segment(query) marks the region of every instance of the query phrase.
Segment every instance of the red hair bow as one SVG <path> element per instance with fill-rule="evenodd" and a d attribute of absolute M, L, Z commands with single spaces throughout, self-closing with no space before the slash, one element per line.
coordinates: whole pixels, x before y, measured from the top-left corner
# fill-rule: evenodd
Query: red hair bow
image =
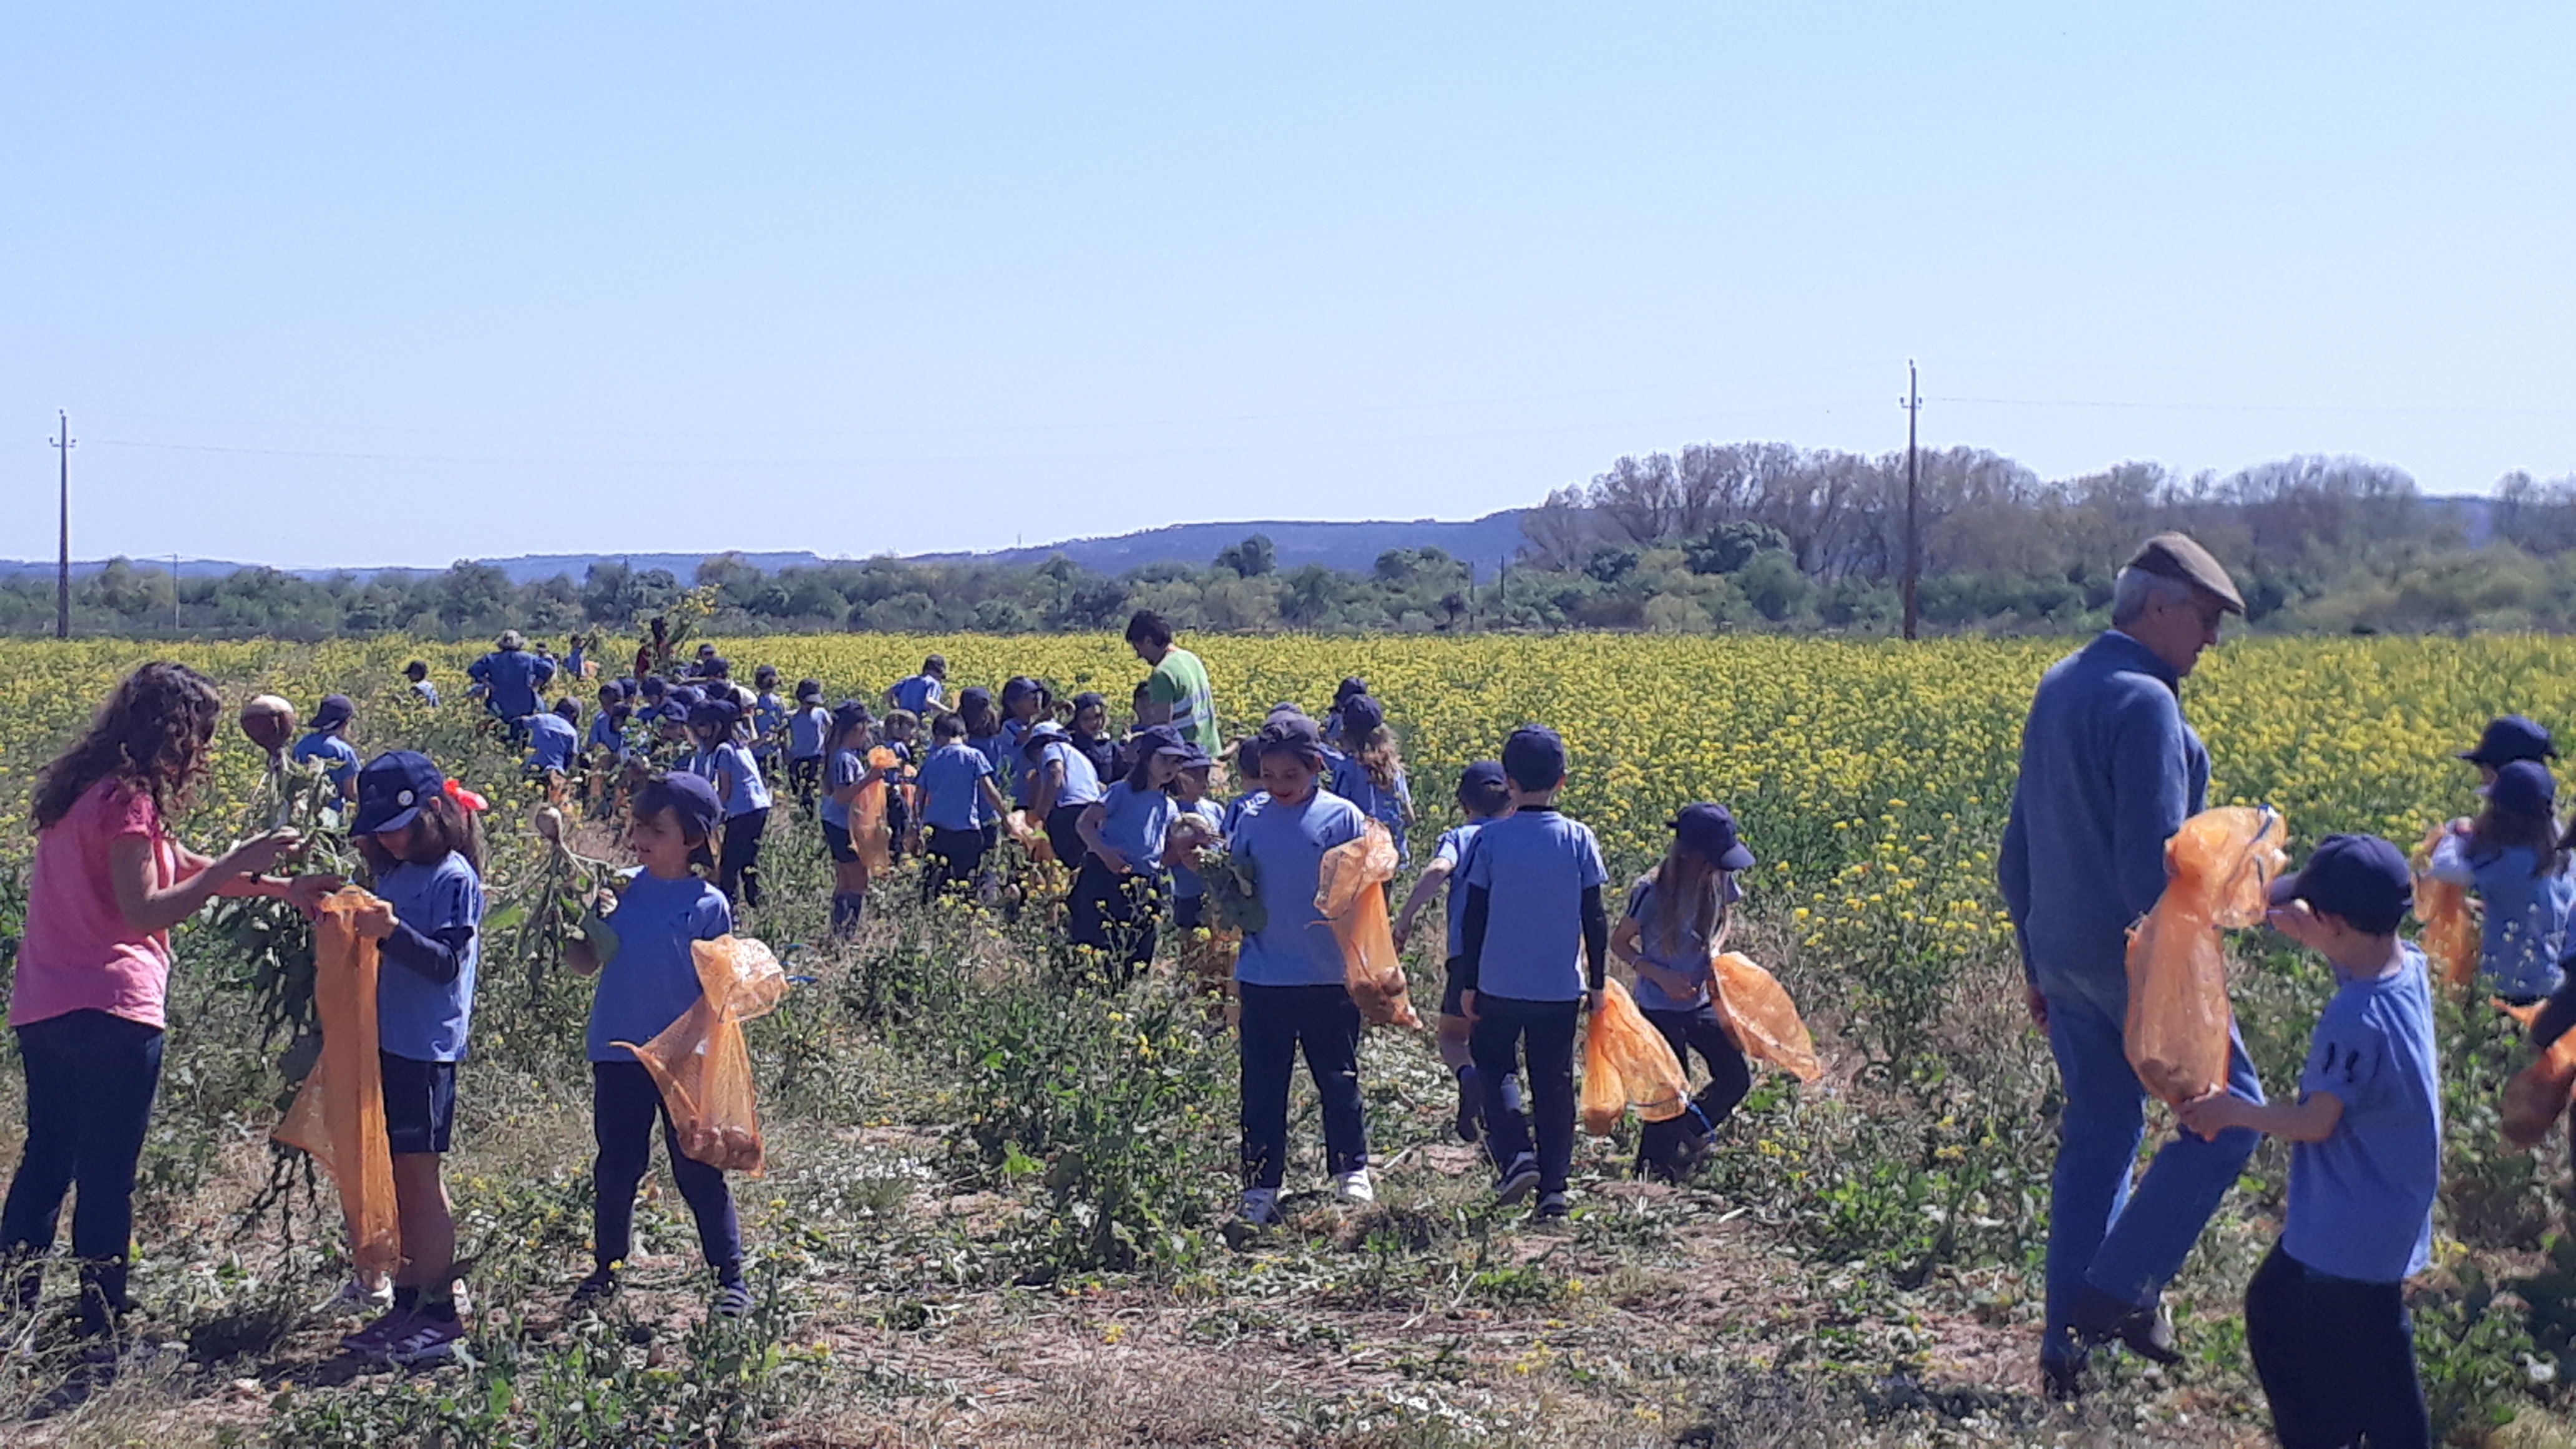
<path fill-rule="evenodd" d="M 480 812 L 488 809 L 488 801 L 480 794 L 463 788 L 458 780 L 451 777 L 444 782 L 444 792 L 466 812 Z"/>

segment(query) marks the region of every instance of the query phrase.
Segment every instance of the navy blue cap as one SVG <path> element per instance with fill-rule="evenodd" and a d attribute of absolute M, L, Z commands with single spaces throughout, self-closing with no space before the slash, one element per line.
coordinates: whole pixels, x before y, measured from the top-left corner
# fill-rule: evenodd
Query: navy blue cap
<path fill-rule="evenodd" d="M 2549 770 L 2536 760 L 2523 759 L 2502 766 L 2487 795 L 2492 808 L 2505 813 L 2526 816 L 2546 816 L 2554 806 L 2555 782 Z"/>
<path fill-rule="evenodd" d="M 307 727 L 316 731 L 329 730 L 347 722 L 354 716 L 354 704 L 347 695 L 335 693 L 322 697 Z"/>
<path fill-rule="evenodd" d="M 1021 675 L 1010 677 L 1002 687 L 1000 698 L 1002 704 L 1006 709 L 1021 700 L 1042 694 L 1041 686 L 1030 676 Z"/>
<path fill-rule="evenodd" d="M 1177 768 L 1184 770 L 1213 767 L 1214 760 L 1204 749 L 1195 744 L 1184 742 L 1181 747 Z"/>
<path fill-rule="evenodd" d="M 722 805 L 711 782 L 697 775 L 683 772 L 668 772 L 654 777 L 637 790 L 632 800 L 632 809 L 639 815 L 671 811 L 686 832 L 705 835 L 711 832 L 722 819 Z"/>
<path fill-rule="evenodd" d="M 1311 758 L 1320 758 L 1323 742 L 1320 729 L 1312 719 L 1300 712 L 1293 710 L 1271 714 L 1254 738 L 1254 746 L 1257 757 L 1276 753 L 1294 753 Z"/>
<path fill-rule="evenodd" d="M 349 828 L 352 835 L 370 835 L 407 826 L 416 818 L 423 803 L 444 790 L 444 776 L 427 756 L 411 751 L 389 751 L 364 764 L 357 776 L 358 802 Z"/>
<path fill-rule="evenodd" d="M 1107 703 L 1106 697 L 1095 691 L 1084 691 L 1075 694 L 1070 701 L 1074 709 L 1078 710 L 1095 706 L 1106 709 Z"/>
<path fill-rule="evenodd" d="M 1350 697 L 1340 706 L 1340 728 L 1345 737 L 1362 737 L 1374 731 L 1384 723 L 1383 707 L 1372 696 L 1361 694 Z"/>
<path fill-rule="evenodd" d="M 980 686 L 971 686 L 960 691 L 958 698 L 959 712 L 962 713 L 978 704 L 989 709 L 993 703 L 992 692 Z"/>
<path fill-rule="evenodd" d="M 1736 824 L 1729 810 L 1722 804 L 1699 802 L 1685 807 L 1668 823 L 1680 845 L 1712 861 L 1721 869 L 1735 871 L 1747 870 L 1756 864 L 1756 858 L 1740 841 Z"/>
<path fill-rule="evenodd" d="M 2458 757 L 2469 762 L 2496 768 L 2521 760 L 2543 760 L 2555 758 L 2556 754 L 2550 732 L 2526 716 L 2511 714 L 2493 719 L 2486 727 L 2477 746 L 2470 750 L 2459 752 Z"/>
<path fill-rule="evenodd" d="M 1138 731 L 1129 738 L 1128 745 L 1134 759 L 1156 754 L 1186 755 L 1196 748 L 1183 740 L 1175 728 L 1167 724 L 1158 724 Z"/>
<path fill-rule="evenodd" d="M 625 699 L 625 690 L 623 681 L 607 681 L 598 686 L 597 694 L 604 704 L 615 704 Z"/>
<path fill-rule="evenodd" d="M 669 689 L 668 681 L 657 675 L 646 675 L 637 685 L 638 692 L 647 699 L 655 699 L 667 694 Z"/>
<path fill-rule="evenodd" d="M 653 710 L 653 718 L 658 722 L 672 723 L 686 726 L 689 718 L 689 708 L 685 703 L 675 698 L 669 698 Z"/>
<path fill-rule="evenodd" d="M 730 700 L 710 699 L 692 706 L 687 713 L 687 722 L 693 729 L 712 726 L 721 729 L 730 729 L 742 717 L 739 708 Z"/>
<path fill-rule="evenodd" d="M 1510 781 L 1524 790 L 1541 791 L 1557 787 L 1565 777 L 1567 754 L 1562 739 L 1551 729 L 1543 725 L 1525 724 L 1508 737 L 1500 761 Z"/>
<path fill-rule="evenodd" d="M 811 678 L 800 679 L 795 689 L 795 697 L 799 700 L 813 699 L 819 701 L 823 692 L 821 681 Z"/>
<path fill-rule="evenodd" d="M 1509 804 L 1509 784 L 1502 765 L 1496 760 L 1473 761 L 1462 770 L 1457 784 L 1456 797 L 1462 805 L 1481 813 L 1494 813 Z"/>
<path fill-rule="evenodd" d="M 851 728 L 861 724 L 873 724 L 874 717 L 868 706 L 856 700 L 844 698 L 831 711 L 831 727 L 835 738 L 847 733 Z"/>
<path fill-rule="evenodd" d="M 1334 698 L 1336 706 L 1347 703 L 1353 697 L 1366 694 L 1369 687 L 1363 679 L 1354 676 L 1344 678 L 1337 688 Z"/>
<path fill-rule="evenodd" d="M 2394 933 L 2412 904 L 2412 873 L 2405 855 L 2395 845 L 2374 835 L 2336 834 L 2323 838 L 2299 871 L 2276 878 L 2270 896 L 2276 906 L 2302 900 L 2317 912 L 2340 916 L 2356 929 L 2372 934 Z"/>
<path fill-rule="evenodd" d="M 673 685 L 668 691 L 668 697 L 692 708 L 706 701 L 707 695 L 703 689 L 695 685 Z"/>

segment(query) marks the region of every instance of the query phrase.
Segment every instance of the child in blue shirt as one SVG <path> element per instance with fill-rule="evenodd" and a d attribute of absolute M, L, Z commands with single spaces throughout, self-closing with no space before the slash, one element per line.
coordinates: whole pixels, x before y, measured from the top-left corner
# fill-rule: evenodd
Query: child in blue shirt
<path fill-rule="evenodd" d="M 2282 1236 L 2248 1286 L 2245 1305 L 2246 1341 L 2282 1443 L 2289 1445 L 2423 1445 L 2430 1442 L 2427 1410 L 2417 1372 L 2403 1282 L 2427 1264 L 2442 1152 L 2438 1063 L 2427 974 L 2420 952 L 2396 936 L 2412 898 L 2408 861 L 2396 846 L 2374 836 L 2335 835 L 2321 841 L 2302 870 L 2274 882 L 2272 926 L 2329 961 L 2337 985 L 2314 1030 L 2296 1104 L 2252 1102 L 2221 1089 L 2182 1105 L 2177 1114 L 2183 1126 L 2205 1138 L 2244 1127 L 2293 1142 Z"/>
<path fill-rule="evenodd" d="M 831 724 L 830 712 L 822 705 L 822 686 L 818 680 L 806 677 L 796 685 L 795 706 L 786 719 L 788 775 L 801 807 L 810 814 L 814 809 L 825 753 L 825 738 Z"/>
<path fill-rule="evenodd" d="M 766 777 L 772 774 L 783 743 L 783 736 L 789 711 L 779 692 L 780 673 L 774 665 L 763 664 L 756 667 L 754 682 L 755 690 L 751 720 L 754 757 Z"/>
<path fill-rule="evenodd" d="M 622 762 L 628 753 L 626 729 L 632 714 L 625 685 L 617 680 L 600 683 L 596 696 L 597 706 L 584 741 L 584 753 L 603 766 L 612 767 Z"/>
<path fill-rule="evenodd" d="M 2551 995 L 2561 983 L 2560 959 L 2571 907 L 2576 907 L 2576 883 L 2554 811 L 2554 780 L 2545 766 L 2529 759 L 2502 765 L 2487 787 L 2486 807 L 2475 820 L 2455 820 L 2433 849 L 2427 873 L 2431 878 L 2474 888 L 2484 906 L 2480 968 L 2482 986 L 2514 1005 L 2526 1005 Z"/>
<path fill-rule="evenodd" d="M 893 855 L 899 859 L 907 852 L 914 831 L 913 772 L 919 744 L 920 718 L 909 710 L 891 710 L 881 724 L 881 743 L 891 760 L 884 771 L 888 784 L 886 816 Z"/>
<path fill-rule="evenodd" d="M 442 774 L 425 755 L 398 750 L 378 756 L 358 772 L 358 804 L 350 829 L 386 910 L 357 918 L 361 933 L 380 941 L 381 964 L 376 987 L 382 1096 L 403 1255 L 390 1311 L 342 1341 L 350 1351 L 408 1366 L 446 1357 L 462 1334 L 454 1299 L 455 1229 L 440 1171 L 451 1141 L 457 1064 L 465 1053 L 477 974 L 478 930 L 485 905 L 479 876 L 480 840 L 472 815 L 446 790 Z"/>
<path fill-rule="evenodd" d="M 1362 693 L 1343 702 L 1341 712 L 1340 752 L 1333 754 L 1329 788 L 1387 827 L 1400 860 L 1406 856 L 1408 828 L 1414 817 L 1414 808 L 1401 759 L 1391 730 L 1386 726 L 1381 706 L 1374 698 Z"/>
<path fill-rule="evenodd" d="M 1078 827 L 1082 809 L 1102 799 L 1104 789 L 1089 759 L 1074 748 L 1065 726 L 1046 720 L 1029 727 L 1021 748 L 1032 769 L 1031 812 L 1043 815 L 1046 834 L 1058 860 L 1077 873 L 1087 851 Z"/>
<path fill-rule="evenodd" d="M 1006 776 L 1005 791 L 1017 806 L 1043 818 L 1047 809 L 1036 801 L 1040 776 L 1025 747 L 1029 732 L 1052 715 L 1053 699 L 1045 685 L 1023 674 L 1007 679 L 999 696 L 1003 717 L 1000 734 L 1006 761 L 1001 767 Z"/>
<path fill-rule="evenodd" d="M 1122 988 L 1153 959 L 1166 893 L 1163 865 L 1171 828 L 1180 810 L 1170 791 L 1182 760 L 1192 752 L 1174 729 L 1166 725 L 1152 727 L 1138 736 L 1136 764 L 1077 815 L 1077 829 L 1086 849 L 1071 895 L 1070 938 L 1075 945 L 1102 951 L 1109 964 L 1108 978 L 1113 988 Z"/>
<path fill-rule="evenodd" d="M 530 752 L 526 768 L 531 775 L 543 776 L 549 772 L 568 772 L 581 747 L 582 736 L 579 729 L 581 706 L 578 700 L 565 696 L 557 701 L 551 710 L 534 713 L 519 722 Z"/>
<path fill-rule="evenodd" d="M 1501 1203 L 1517 1203 L 1537 1188 L 1539 1217 L 1564 1218 L 1575 1125 L 1573 1062 L 1577 1021 L 1586 1005 L 1597 1009 L 1605 981 L 1609 927 L 1600 892 L 1608 877 L 1590 829 L 1560 814 L 1552 802 L 1565 777 L 1566 753 L 1560 737 L 1544 726 L 1524 725 L 1507 740 L 1501 762 L 1511 786 L 1514 812 L 1481 828 L 1464 869 L 1469 893 L 1462 925 L 1460 1010 L 1473 1020 L 1469 1050 L 1485 1093 L 1484 1114 L 1489 1150 L 1502 1170 L 1495 1189 Z M 1525 1115 L 1508 1102 L 1500 1085 L 1525 1064 L 1530 1112 Z"/>
<path fill-rule="evenodd" d="M 619 1269 L 631 1251 L 633 1200 L 649 1167 L 652 1129 L 659 1115 L 671 1173 L 696 1222 L 704 1256 L 717 1277 L 716 1312 L 738 1317 L 749 1308 L 737 1214 L 722 1170 L 686 1156 L 655 1081 L 630 1048 L 651 1040 L 702 999 L 691 943 L 727 936 L 734 925 L 727 899 L 697 871 L 709 862 L 708 841 L 722 819 L 722 803 L 708 781 L 688 774 L 655 774 L 637 791 L 630 808 L 629 846 L 642 869 L 626 883 L 595 944 L 589 933 L 566 944 L 565 963 L 578 973 L 599 975 L 584 1042 L 594 1082 L 595 1185 L 594 1268 L 571 1296 L 575 1312 L 595 1306 L 617 1291 Z"/>
<path fill-rule="evenodd" d="M 1706 1150 L 1716 1126 L 1726 1119 L 1749 1091 L 1752 1076 L 1740 1048 L 1720 1022 L 1712 995 L 1714 957 L 1724 950 L 1733 905 L 1742 897 L 1736 875 L 1757 863 L 1739 839 L 1734 819 L 1724 805 L 1704 801 L 1687 806 L 1669 823 L 1675 838 L 1657 869 L 1632 884 L 1623 916 L 1611 933 L 1611 952 L 1632 967 L 1634 1003 L 1673 1049 L 1686 1074 L 1694 1049 L 1710 1070 L 1710 1085 L 1695 1097 L 1691 1110 L 1667 1121 L 1646 1123 L 1641 1130 L 1637 1172 L 1677 1182 L 1686 1177 Z"/>
<path fill-rule="evenodd" d="M 933 654 L 925 658 L 921 672 L 898 681 L 886 690 L 886 701 L 890 709 L 909 712 L 917 717 L 930 713 L 941 704 L 947 665 L 943 655 Z"/>
<path fill-rule="evenodd" d="M 1442 950 L 1446 977 L 1436 1037 L 1439 1054 L 1456 1078 L 1459 1095 L 1453 1126 L 1461 1140 L 1473 1145 L 1481 1135 L 1483 1092 L 1469 1046 L 1471 1023 L 1462 1011 L 1459 967 L 1464 948 L 1463 929 L 1467 892 L 1457 875 L 1477 834 L 1485 825 L 1511 814 L 1513 797 L 1501 763 L 1485 759 L 1466 766 L 1457 784 L 1456 799 L 1466 821 L 1441 832 L 1433 856 L 1398 915 L 1392 936 L 1400 950 L 1409 939 L 1416 917 L 1432 898 L 1446 889 L 1446 934 Z M 1515 1111 L 1519 1109 L 1517 1080 L 1506 1080 L 1502 1090 Z"/>
<path fill-rule="evenodd" d="M 406 664 L 404 672 L 412 697 L 417 704 L 433 709 L 437 707 L 440 701 L 439 693 L 429 677 L 429 668 L 425 661 L 415 659 Z"/>
<path fill-rule="evenodd" d="M 1178 812 L 1166 848 L 1173 884 L 1175 925 L 1185 931 L 1205 928 L 1205 879 L 1194 866 L 1194 852 L 1202 846 L 1221 844 L 1225 837 L 1224 809 L 1210 798 L 1214 762 L 1204 751 L 1189 745 L 1188 753 L 1179 758 L 1171 790 Z"/>
<path fill-rule="evenodd" d="M 1239 741 L 1234 754 L 1235 783 L 1240 787 L 1235 794 L 1222 808 L 1222 822 L 1228 838 L 1244 812 L 1267 795 L 1260 785 L 1259 735 L 1255 734 Z"/>
<path fill-rule="evenodd" d="M 939 714 L 932 726 L 934 746 L 917 773 L 918 814 L 926 830 L 925 854 L 930 858 L 920 886 L 925 903 L 950 886 L 978 887 L 992 827 L 1009 809 L 994 781 L 994 769 L 985 754 L 969 744 L 967 714 Z M 981 693 L 968 689 L 967 697 Z"/>
<path fill-rule="evenodd" d="M 289 755 L 296 762 L 324 760 L 324 772 L 345 802 L 357 799 L 358 753 L 342 735 L 355 714 L 353 703 L 346 695 L 332 694 L 321 699 L 305 735 L 296 742 Z"/>
<path fill-rule="evenodd" d="M 1337 1199 L 1354 1205 L 1374 1201 L 1367 1133 L 1358 1072 L 1358 1045 L 1365 1024 L 1345 985 L 1345 964 L 1337 939 L 1315 908 L 1321 860 L 1330 848 L 1361 837 L 1367 822 L 1355 806 L 1321 788 L 1323 741 L 1312 720 L 1294 713 L 1272 716 L 1252 741 L 1266 793 L 1246 806 L 1228 834 L 1228 849 L 1254 867 L 1266 923 L 1245 935 L 1234 969 L 1239 1001 L 1241 1148 L 1244 1179 L 1242 1218 L 1255 1226 L 1281 1222 L 1277 1199 L 1285 1167 L 1291 1073 L 1301 1049 L 1320 1100 L 1328 1169 Z"/>
<path fill-rule="evenodd" d="M 871 874 L 854 841 L 852 808 L 860 792 L 880 775 L 867 758 L 873 740 L 874 720 L 866 706 L 854 700 L 844 700 L 831 712 L 820 811 L 824 836 L 834 871 L 834 892 L 831 905 L 831 931 L 836 940 L 848 940 L 862 921 Z"/>
<path fill-rule="evenodd" d="M 713 784 L 723 805 L 718 884 L 729 902 L 758 908 L 764 899 L 758 857 L 773 800 L 748 747 L 737 736 L 742 713 L 732 701 L 711 699 L 691 710 L 690 727 L 698 746 L 689 771 Z"/>

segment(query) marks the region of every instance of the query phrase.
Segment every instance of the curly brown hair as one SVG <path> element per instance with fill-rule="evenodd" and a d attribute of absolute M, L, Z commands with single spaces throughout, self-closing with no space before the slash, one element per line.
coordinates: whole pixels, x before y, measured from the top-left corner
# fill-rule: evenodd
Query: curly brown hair
<path fill-rule="evenodd" d="M 164 817 L 184 806 L 210 765 L 210 749 L 224 704 L 212 681 L 186 665 L 155 660 L 138 667 L 119 682 L 84 733 L 39 772 L 32 800 L 32 823 L 39 832 L 62 820 L 90 788 L 104 778 L 118 778 L 149 794 Z"/>

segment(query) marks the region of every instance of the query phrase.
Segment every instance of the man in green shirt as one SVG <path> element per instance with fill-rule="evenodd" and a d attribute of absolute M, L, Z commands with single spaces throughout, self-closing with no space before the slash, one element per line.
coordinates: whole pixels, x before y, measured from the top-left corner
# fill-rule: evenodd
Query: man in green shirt
<path fill-rule="evenodd" d="M 1221 748 L 1209 679 L 1202 661 L 1192 652 L 1174 646 L 1172 630 L 1167 620 L 1153 610 L 1141 610 L 1131 618 L 1124 635 L 1138 657 L 1153 668 L 1147 683 L 1148 700 L 1138 715 L 1139 726 L 1170 724 L 1183 739 L 1214 755 Z"/>

